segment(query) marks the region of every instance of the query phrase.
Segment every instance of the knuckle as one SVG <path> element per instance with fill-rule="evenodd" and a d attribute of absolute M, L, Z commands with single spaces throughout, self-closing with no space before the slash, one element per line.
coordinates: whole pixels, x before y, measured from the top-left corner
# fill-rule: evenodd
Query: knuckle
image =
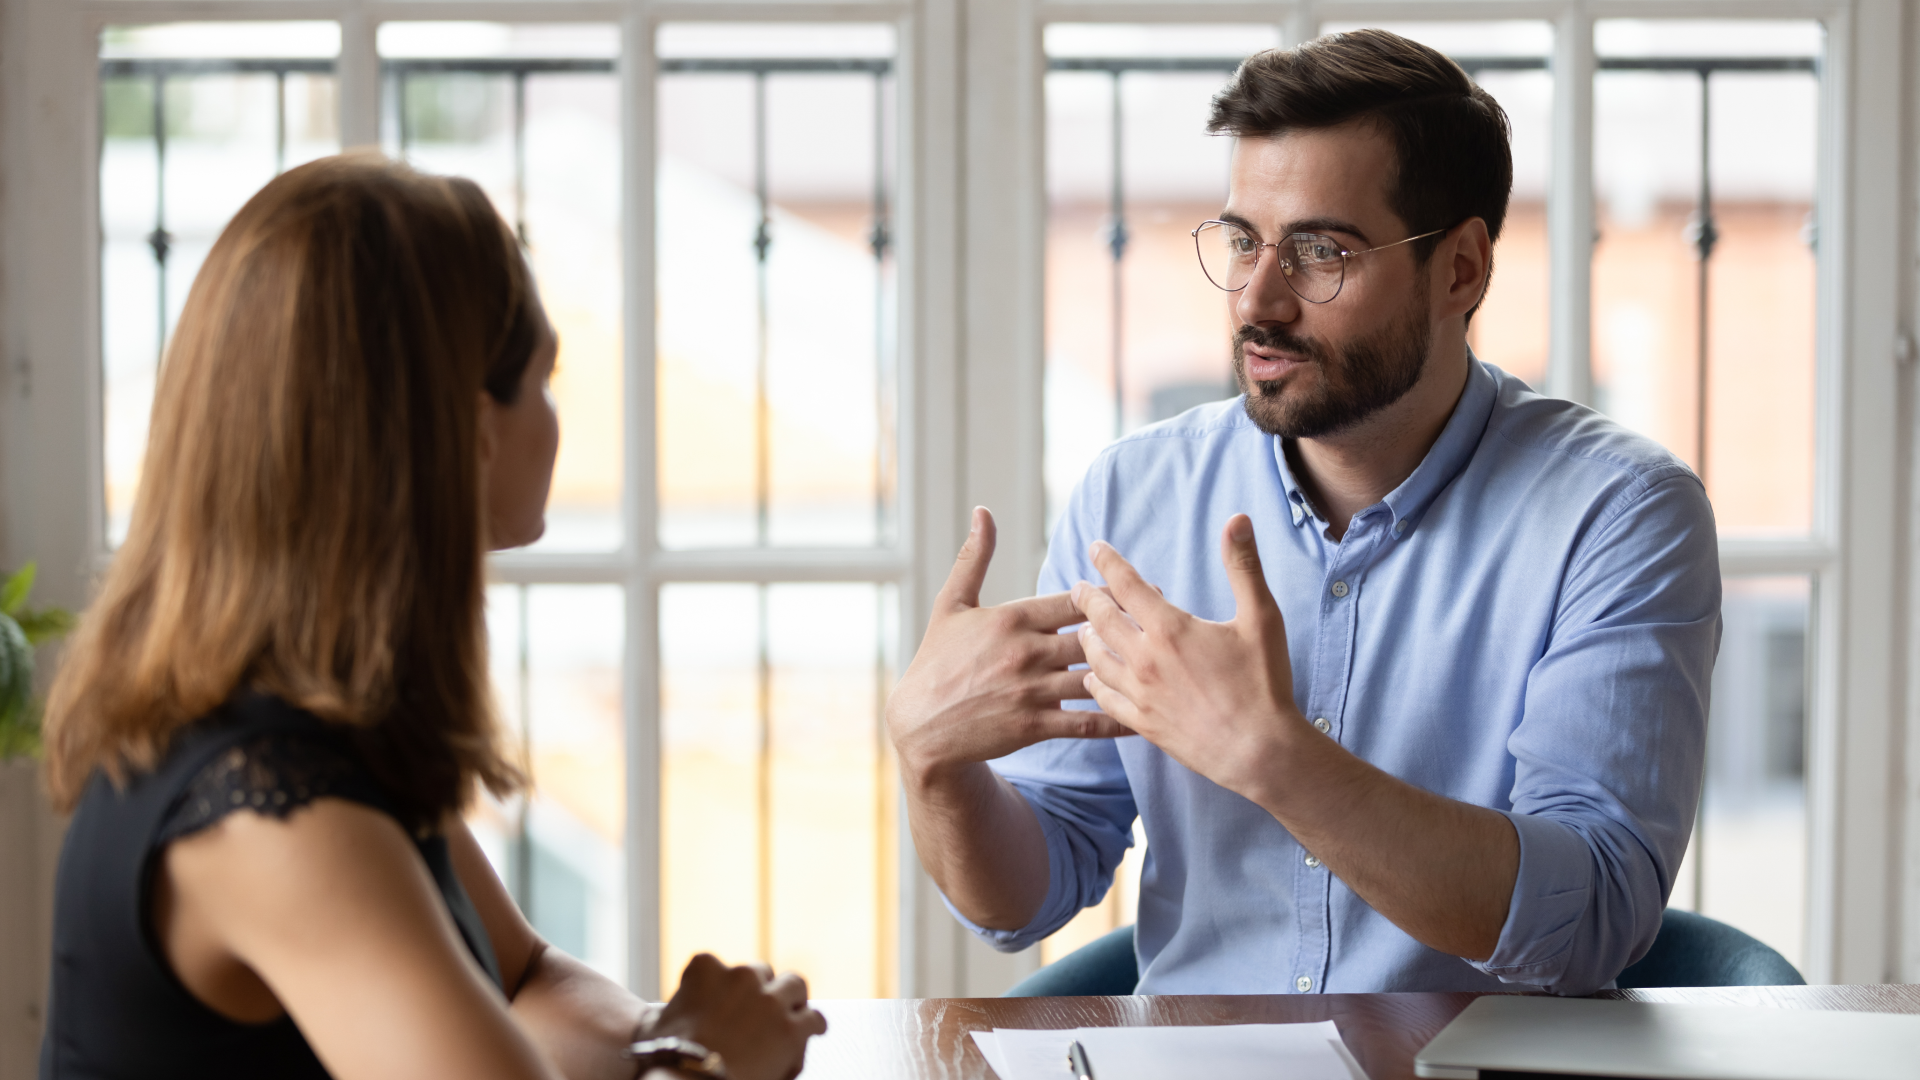
<path fill-rule="evenodd" d="M 1025 667 L 1024 659 L 1016 653 L 1006 652 L 995 655 L 987 666 L 987 672 L 994 681 L 1001 682 L 1017 679 L 1022 673 Z"/>

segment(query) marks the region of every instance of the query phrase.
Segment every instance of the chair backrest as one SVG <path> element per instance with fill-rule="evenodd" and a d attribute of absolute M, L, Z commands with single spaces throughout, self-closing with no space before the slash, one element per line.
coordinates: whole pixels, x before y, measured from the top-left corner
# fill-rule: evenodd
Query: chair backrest
<path fill-rule="evenodd" d="M 1647 955 L 1621 973 L 1616 984 L 1622 988 L 1804 985 L 1805 979 L 1780 953 L 1740 930 L 1706 916 L 1669 908 L 1664 914 L 1660 931 Z"/>
<path fill-rule="evenodd" d="M 1134 994 L 1139 978 L 1133 926 L 1128 925 L 1110 932 L 1029 975 L 1003 996 L 1012 997 L 1069 996 L 1125 996 Z"/>
<path fill-rule="evenodd" d="M 1804 978 L 1779 952 L 1732 926 L 1690 911 L 1667 909 L 1655 942 L 1645 957 L 1623 971 L 1616 983 L 1622 988 L 1804 985 Z M 1139 979 L 1132 925 L 1111 932 L 1029 975 L 1005 995 L 1011 997 L 1048 996 L 1119 996 L 1132 994 Z"/>

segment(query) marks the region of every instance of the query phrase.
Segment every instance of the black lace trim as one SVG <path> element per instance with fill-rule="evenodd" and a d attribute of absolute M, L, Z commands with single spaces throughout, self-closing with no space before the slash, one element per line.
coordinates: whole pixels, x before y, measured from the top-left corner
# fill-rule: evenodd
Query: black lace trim
<path fill-rule="evenodd" d="M 165 844 L 210 827 L 232 812 L 245 810 L 284 820 L 289 814 L 321 797 L 340 797 L 389 812 L 389 802 L 366 768 L 343 745 L 316 732 L 278 731 L 264 733 L 221 752 L 199 770 L 161 824 L 155 844 Z"/>

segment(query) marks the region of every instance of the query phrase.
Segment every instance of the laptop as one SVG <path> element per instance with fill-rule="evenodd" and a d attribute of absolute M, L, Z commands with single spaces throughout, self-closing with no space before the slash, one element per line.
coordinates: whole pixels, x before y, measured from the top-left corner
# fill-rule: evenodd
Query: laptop
<path fill-rule="evenodd" d="M 1596 1077 L 1641 1080 L 1913 1080 L 1920 1077 L 1920 1015 L 1865 1013 L 1505 995 L 1477 998 L 1415 1056 L 1415 1076 L 1432 1080 L 1518 1080 L 1523 1077 Z"/>

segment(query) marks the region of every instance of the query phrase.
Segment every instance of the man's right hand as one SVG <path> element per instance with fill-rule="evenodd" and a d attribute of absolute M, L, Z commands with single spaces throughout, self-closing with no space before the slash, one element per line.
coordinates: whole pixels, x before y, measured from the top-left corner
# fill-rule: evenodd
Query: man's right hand
<path fill-rule="evenodd" d="M 974 508 L 970 532 L 947 581 L 935 599 L 924 641 L 889 699 L 885 718 L 909 785 L 936 780 L 940 774 L 995 759 L 1032 744 L 1052 738 L 1113 738 L 1132 733 L 1102 712 L 1061 709 L 1061 701 L 1085 698 L 1083 673 L 1067 669 L 1086 660 L 1078 637 L 1057 632 L 1084 620 L 1066 592 L 1029 598 L 983 609 L 978 600 L 995 545 L 995 524 L 986 508 Z"/>

